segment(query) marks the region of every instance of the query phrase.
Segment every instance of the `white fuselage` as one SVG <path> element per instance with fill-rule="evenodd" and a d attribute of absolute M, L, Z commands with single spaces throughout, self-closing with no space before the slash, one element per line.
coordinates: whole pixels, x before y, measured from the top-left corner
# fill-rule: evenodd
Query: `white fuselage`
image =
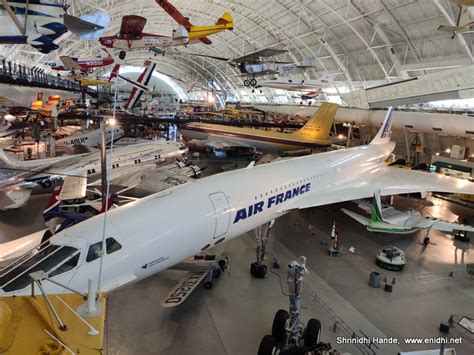
<path fill-rule="evenodd" d="M 93 147 L 97 147 L 101 144 L 102 136 L 102 129 L 97 129 L 91 131 L 80 134 L 70 136 L 62 139 L 56 140 L 56 145 L 70 146 L 73 145 L 83 145 Z M 124 132 L 121 128 L 115 127 L 108 127 L 105 131 L 105 142 L 108 143 L 113 139 L 115 140 L 120 138 L 124 136 Z M 114 130 L 114 132 L 111 131 Z"/>
<path fill-rule="evenodd" d="M 292 91 L 314 91 L 319 90 L 328 86 L 328 84 L 324 83 L 320 80 L 290 79 L 292 78 L 275 78 L 277 79 L 265 80 L 258 80 L 257 87 L 265 87 L 285 90 Z"/>
<path fill-rule="evenodd" d="M 316 198 L 332 192 L 339 186 L 355 181 L 375 170 L 393 150 L 394 143 L 365 146 L 297 158 L 218 174 L 151 195 L 143 199 L 109 211 L 107 217 L 106 238 L 113 238 L 122 248 L 104 255 L 101 288 L 107 292 L 145 278 L 174 265 L 189 257 L 240 235 L 281 216 L 290 208 L 298 208 L 298 201 L 307 197 Z M 89 278 L 97 279 L 100 259 L 86 261 L 88 255 L 96 255 L 90 252 L 90 246 L 101 242 L 104 217 L 102 213 L 52 236 L 51 247 L 62 245 L 78 249 L 73 253 L 79 254 L 73 268 L 54 276 L 54 280 L 64 283 L 75 289 L 86 291 Z M 19 263 L 15 271 L 0 270 L 0 294 L 30 294 L 28 273 L 45 268 L 47 273 L 59 267 L 48 258 L 33 268 L 31 262 Z M 63 293 L 64 289 L 45 281 L 43 285 L 48 292 Z M 71 248 L 55 249 L 61 254 Z M 39 251 L 36 258 L 42 257 Z"/>

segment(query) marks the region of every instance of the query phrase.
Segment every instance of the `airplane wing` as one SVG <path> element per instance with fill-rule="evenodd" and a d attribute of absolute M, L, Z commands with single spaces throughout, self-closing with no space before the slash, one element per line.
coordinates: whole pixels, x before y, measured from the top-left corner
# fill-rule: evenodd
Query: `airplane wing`
<path fill-rule="evenodd" d="M 180 25 L 185 27 L 188 32 L 191 29 L 192 25 L 187 17 L 183 16 L 179 10 L 166 0 L 155 0 L 156 3 L 166 12 Z"/>
<path fill-rule="evenodd" d="M 87 179 L 85 175 L 83 176 L 66 176 L 64 179 L 61 190 L 58 196 L 58 200 L 62 201 L 63 200 L 67 200 L 80 199 L 85 197 L 86 193 Z"/>
<path fill-rule="evenodd" d="M 147 21 L 147 19 L 143 17 L 135 15 L 127 15 L 122 18 L 121 29 L 120 27 L 119 37 L 129 40 L 136 40 L 141 38 L 143 31 L 145 25 Z"/>
<path fill-rule="evenodd" d="M 361 224 L 365 226 L 366 226 L 370 223 L 370 219 L 351 211 L 344 208 L 343 208 L 340 210 Z"/>
<path fill-rule="evenodd" d="M 446 221 L 431 217 L 410 216 L 406 222 L 406 225 L 415 228 L 430 229 L 447 232 L 458 231 L 463 231 L 474 232 L 474 227 L 467 225 Z"/>
<path fill-rule="evenodd" d="M 179 10 L 166 0 L 155 0 L 156 3 L 166 12 L 180 25 L 184 27 L 185 27 L 188 32 L 191 30 L 192 25 L 187 17 L 183 16 L 181 12 Z M 208 45 L 212 44 L 212 41 L 207 37 L 203 37 L 198 39 L 203 43 Z"/>
<path fill-rule="evenodd" d="M 292 209 L 300 209 L 371 197 L 379 191 L 381 196 L 432 191 L 452 193 L 461 193 L 474 194 L 474 184 L 468 181 L 450 177 L 440 174 L 433 174 L 421 171 L 408 170 L 395 168 L 386 166 L 381 166 L 373 171 L 367 172 L 365 179 L 360 179 L 353 181 L 349 181 L 343 186 L 336 187 L 329 192 L 309 194 L 300 198 L 284 209 L 278 211 L 281 212 Z"/>
<path fill-rule="evenodd" d="M 189 272 L 184 279 L 180 281 L 177 285 L 160 304 L 161 306 L 166 308 L 173 307 L 177 306 L 183 303 L 202 281 L 207 275 L 208 271 L 198 271 L 194 272 Z M 145 267 L 145 268 L 149 265 L 145 265 L 141 268 Z"/>
<path fill-rule="evenodd" d="M 288 52 L 287 50 L 275 48 L 266 48 L 242 56 L 240 57 L 234 58 L 230 61 L 237 63 L 246 63 L 258 60 L 259 58 L 266 57 L 274 56 L 279 54 Z"/>
<path fill-rule="evenodd" d="M 81 70 L 81 68 L 79 64 L 74 59 L 69 56 L 60 56 L 60 59 L 63 64 L 64 68 L 67 70 L 73 70 L 73 69 L 77 70 Z"/>

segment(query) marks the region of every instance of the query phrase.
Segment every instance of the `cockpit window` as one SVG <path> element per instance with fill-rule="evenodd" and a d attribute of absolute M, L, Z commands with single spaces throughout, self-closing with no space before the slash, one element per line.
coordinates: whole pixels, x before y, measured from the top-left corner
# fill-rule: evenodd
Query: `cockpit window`
<path fill-rule="evenodd" d="M 91 261 L 95 260 L 101 256 L 102 246 L 102 242 L 98 242 L 93 244 L 89 247 L 89 248 L 86 259 L 87 262 L 91 262 Z M 106 239 L 106 254 L 110 254 L 122 248 L 121 244 L 116 241 L 115 239 L 110 237 Z"/>
<path fill-rule="evenodd" d="M 12 268 L 0 277 L 0 285 L 6 293 L 22 289 L 29 285 L 31 281 L 29 274 L 40 270 L 46 273 L 52 271 L 49 276 L 54 276 L 67 271 L 75 267 L 79 259 L 79 253 L 78 249 L 69 246 L 49 245 L 49 246 L 40 250 L 30 258 Z M 73 259 L 77 258 L 74 264 Z"/>

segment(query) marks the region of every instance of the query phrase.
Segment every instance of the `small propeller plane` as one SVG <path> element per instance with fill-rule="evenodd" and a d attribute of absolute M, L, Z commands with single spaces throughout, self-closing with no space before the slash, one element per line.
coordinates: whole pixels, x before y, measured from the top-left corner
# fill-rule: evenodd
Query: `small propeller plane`
<path fill-rule="evenodd" d="M 46 54 L 60 47 L 53 41 L 69 31 L 85 40 L 96 40 L 105 30 L 108 25 L 110 19 L 109 15 L 104 12 L 99 12 L 79 17 L 75 17 L 66 13 L 67 7 L 61 4 L 55 4 L 42 2 L 38 0 L 34 1 L 26 1 L 18 0 L 10 1 L 2 0 L 2 15 L 8 14 L 2 17 L 0 24 L 0 44 L 28 44 L 37 49 L 42 53 Z"/>
<path fill-rule="evenodd" d="M 53 61 L 44 63 L 52 68 L 51 69 L 58 71 L 68 71 L 75 72 L 76 70 L 85 73 L 92 73 L 93 69 L 95 68 L 108 66 L 114 63 L 114 59 L 110 54 L 104 58 L 80 58 L 82 57 L 77 58 L 68 56 L 60 56 L 60 61 Z"/>
<path fill-rule="evenodd" d="M 443 231 L 447 232 L 458 231 L 463 231 L 474 232 L 474 227 L 466 225 L 430 217 L 425 217 L 418 211 L 400 211 L 392 207 L 382 208 L 380 197 L 380 193 L 375 193 L 370 210 L 370 219 L 359 214 L 343 208 L 342 211 L 349 216 L 366 227 L 368 231 L 381 233 L 408 234 L 414 233 L 422 229 Z"/>
<path fill-rule="evenodd" d="M 113 69 L 110 75 L 110 81 L 117 77 L 132 85 L 133 88 L 124 109 L 133 109 L 137 104 L 140 100 L 143 93 L 152 93 L 153 91 L 148 85 L 156 67 L 156 63 L 148 60 L 144 63 L 145 68 L 136 81 L 126 77 L 119 74 L 120 64 L 116 64 Z"/>
<path fill-rule="evenodd" d="M 453 39 L 456 33 L 464 33 L 473 31 L 474 21 L 470 18 L 469 11 L 470 13 L 470 8 L 474 6 L 474 0 L 451 0 L 449 1 L 460 6 L 459 14 L 456 22 L 455 26 L 450 26 L 440 25 L 438 28 L 439 31 L 448 32 L 453 32 Z"/>
<path fill-rule="evenodd" d="M 123 60 L 126 56 L 126 52 L 138 49 L 149 49 L 154 48 L 155 53 L 162 53 L 168 48 L 178 46 L 185 46 L 200 41 L 206 44 L 212 43 L 206 36 L 226 30 L 233 30 L 233 18 L 229 13 L 225 12 L 214 25 L 206 26 L 192 26 L 188 20 L 182 21 L 185 25 L 181 25 L 173 32 L 172 36 L 166 36 L 146 33 L 142 32 L 148 19 L 135 15 L 128 15 L 123 17 L 119 33 L 113 36 L 103 37 L 99 38 L 99 42 L 105 47 L 110 48 L 120 49 L 119 58 Z M 166 3 L 170 6 L 173 5 Z"/>
<path fill-rule="evenodd" d="M 301 64 L 285 61 L 278 61 L 273 57 L 282 54 L 289 52 L 285 49 L 270 47 L 272 48 L 264 48 L 251 53 L 246 54 L 242 56 L 234 58 L 230 58 L 194 53 L 189 53 L 192 55 L 204 57 L 227 62 L 233 67 L 238 69 L 241 75 L 242 76 L 246 77 L 243 83 L 245 87 L 253 87 L 257 86 L 257 82 L 256 77 L 260 77 L 270 75 L 280 74 L 301 73 L 310 68 L 314 68 L 314 66 L 310 65 L 308 60 L 305 58 Z"/>

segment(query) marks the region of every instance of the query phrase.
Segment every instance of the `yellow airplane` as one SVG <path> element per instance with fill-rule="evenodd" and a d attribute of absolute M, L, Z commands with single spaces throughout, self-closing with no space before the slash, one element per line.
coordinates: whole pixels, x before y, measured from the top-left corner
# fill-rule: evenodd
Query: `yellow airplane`
<path fill-rule="evenodd" d="M 201 26 L 190 26 L 188 33 L 189 37 L 189 41 L 192 42 L 199 40 L 206 44 L 211 44 L 206 42 L 206 40 L 210 42 L 206 37 L 226 30 L 233 30 L 234 25 L 232 16 L 229 12 L 225 12 L 218 20 L 215 25 Z"/>
<path fill-rule="evenodd" d="M 268 131 L 251 128 L 242 128 L 215 124 L 199 123 L 189 123 L 183 126 L 180 131 L 188 144 L 197 148 L 202 147 L 207 147 L 215 149 L 228 149 L 241 147 L 263 152 L 272 152 L 310 148 L 314 148 L 331 145 L 329 138 L 330 131 L 338 106 L 337 104 L 327 103 L 323 103 L 320 107 L 302 128 L 292 133 L 282 133 L 274 131 Z"/>

